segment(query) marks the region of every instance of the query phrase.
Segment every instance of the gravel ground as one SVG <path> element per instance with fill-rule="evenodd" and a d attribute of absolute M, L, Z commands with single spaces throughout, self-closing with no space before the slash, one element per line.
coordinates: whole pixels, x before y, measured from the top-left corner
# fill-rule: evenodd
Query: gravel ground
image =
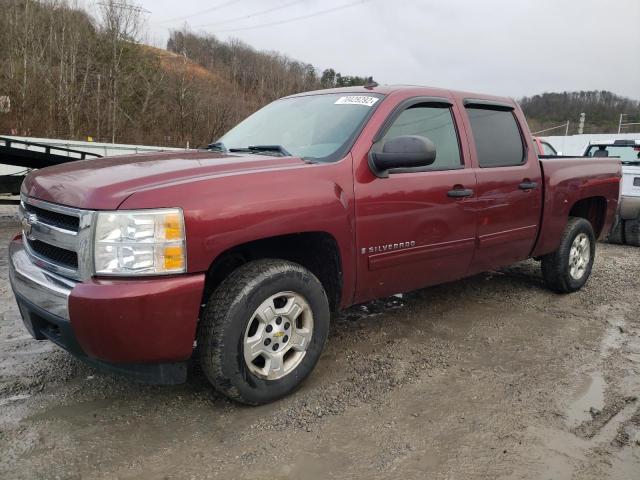
<path fill-rule="evenodd" d="M 32 340 L 22 326 L 6 277 L 6 244 L 18 227 L 13 218 L 0 218 L 0 391 L 0 478 L 50 479 L 101 478 L 143 479 L 184 478 L 283 479 L 287 478 L 518 479 L 640 479 L 640 282 L 640 249 L 600 244 L 595 269 L 586 289 L 563 297 L 544 290 L 537 262 L 531 261 L 457 282 L 355 307 L 333 319 L 329 343 L 314 373 L 297 393 L 274 404 L 253 408 L 233 404 L 211 390 L 195 364 L 187 384 L 173 387 L 145 386 L 96 372 L 49 343 Z"/>

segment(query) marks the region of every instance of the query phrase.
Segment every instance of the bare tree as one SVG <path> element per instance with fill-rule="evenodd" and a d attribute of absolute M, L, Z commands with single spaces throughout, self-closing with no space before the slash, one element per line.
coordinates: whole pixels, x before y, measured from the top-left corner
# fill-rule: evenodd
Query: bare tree
<path fill-rule="evenodd" d="M 128 0 L 105 0 L 99 4 L 102 30 L 106 41 L 105 43 L 108 49 L 107 55 L 108 75 L 108 90 L 111 136 L 111 142 L 115 143 L 118 128 L 119 98 L 121 84 L 125 86 L 127 78 L 123 73 L 122 65 L 125 52 L 130 43 L 136 43 L 140 35 L 143 22 L 142 17 L 142 9 Z"/>

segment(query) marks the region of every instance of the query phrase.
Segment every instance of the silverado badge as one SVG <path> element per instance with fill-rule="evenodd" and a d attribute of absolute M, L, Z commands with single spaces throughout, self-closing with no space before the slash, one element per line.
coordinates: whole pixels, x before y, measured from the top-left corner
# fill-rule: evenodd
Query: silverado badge
<path fill-rule="evenodd" d="M 414 247 L 417 243 L 414 241 L 405 241 L 407 242 L 402 242 L 390 244 L 379 245 L 361 248 L 361 254 L 370 254 L 387 252 L 397 250 L 409 248 Z"/>

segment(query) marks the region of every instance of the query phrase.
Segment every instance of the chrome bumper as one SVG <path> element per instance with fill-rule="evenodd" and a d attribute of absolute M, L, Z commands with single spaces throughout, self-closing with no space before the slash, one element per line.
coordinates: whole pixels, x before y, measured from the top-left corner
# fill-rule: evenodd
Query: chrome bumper
<path fill-rule="evenodd" d="M 21 238 L 11 241 L 9 248 L 9 276 L 13 290 L 16 295 L 51 314 L 69 321 L 68 298 L 76 282 L 60 276 L 39 267 L 33 263 L 26 251 Z"/>

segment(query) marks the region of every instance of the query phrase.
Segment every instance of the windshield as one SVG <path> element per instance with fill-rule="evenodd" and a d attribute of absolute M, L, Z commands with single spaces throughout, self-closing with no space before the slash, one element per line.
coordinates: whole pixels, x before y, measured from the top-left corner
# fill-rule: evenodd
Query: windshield
<path fill-rule="evenodd" d="M 621 162 L 640 162 L 640 145 L 591 145 L 587 150 L 585 155 L 589 157 L 620 157 Z"/>
<path fill-rule="evenodd" d="M 321 94 L 281 99 L 266 106 L 247 118 L 223 136 L 213 146 L 226 151 L 244 151 L 250 153 L 289 154 L 309 159 L 328 160 L 345 153 L 343 151 L 359 132 L 365 121 L 383 96 L 376 94 Z"/>

